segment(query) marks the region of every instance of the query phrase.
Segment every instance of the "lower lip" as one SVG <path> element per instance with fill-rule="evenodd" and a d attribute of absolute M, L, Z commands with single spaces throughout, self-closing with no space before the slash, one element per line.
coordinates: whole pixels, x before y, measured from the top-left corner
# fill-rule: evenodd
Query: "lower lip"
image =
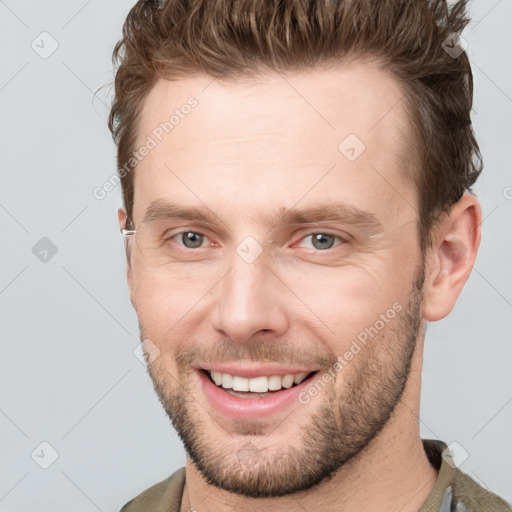
<path fill-rule="evenodd" d="M 312 383 L 312 377 L 308 377 L 301 383 L 290 388 L 286 389 L 264 396 L 252 398 L 242 398 L 231 395 L 215 384 L 211 380 L 203 371 L 197 370 L 203 391 L 215 409 L 224 415 L 236 419 L 257 419 L 270 416 L 288 409 L 294 403 L 299 403 L 298 396 L 304 389 Z"/>

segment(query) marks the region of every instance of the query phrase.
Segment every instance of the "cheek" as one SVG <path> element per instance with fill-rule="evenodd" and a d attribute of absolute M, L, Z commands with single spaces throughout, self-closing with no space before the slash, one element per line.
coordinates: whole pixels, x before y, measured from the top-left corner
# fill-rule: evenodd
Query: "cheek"
<path fill-rule="evenodd" d="M 331 351 L 338 355 L 349 349 L 353 340 L 359 337 L 365 338 L 365 334 L 369 330 L 375 335 L 375 327 L 380 335 L 385 335 L 389 328 L 396 324 L 397 313 L 405 308 L 414 276 L 412 270 L 409 280 L 408 273 L 391 271 L 376 267 L 370 269 L 366 268 L 346 267 L 317 273 L 314 278 L 308 278 L 306 283 L 296 279 L 293 288 L 300 301 L 296 300 L 290 303 L 291 313 L 296 316 L 299 324 L 314 326 L 317 336 L 328 344 Z"/>
<path fill-rule="evenodd" d="M 202 329 L 203 321 L 212 306 L 212 296 L 210 291 L 215 282 L 211 283 L 209 279 L 193 279 L 184 272 L 178 273 L 176 278 L 164 277 L 158 273 L 136 265 L 133 269 L 133 281 L 132 294 L 139 322 L 145 336 L 153 340 L 161 349 L 170 354 L 176 352 L 176 346 L 192 336 L 198 336 L 198 329 Z"/>
<path fill-rule="evenodd" d="M 150 272 L 134 268 L 133 274 L 132 297 L 134 301 L 139 321 L 147 336 L 152 336 L 159 340 L 167 339 L 179 322 L 190 308 L 188 303 L 195 297 L 191 296 L 188 300 L 189 295 L 193 295 L 182 283 L 174 282 L 163 282 Z"/>

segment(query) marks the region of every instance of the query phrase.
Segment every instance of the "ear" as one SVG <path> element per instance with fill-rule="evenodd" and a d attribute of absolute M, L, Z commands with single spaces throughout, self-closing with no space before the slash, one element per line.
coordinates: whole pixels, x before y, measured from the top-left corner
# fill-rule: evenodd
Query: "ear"
<path fill-rule="evenodd" d="M 435 228 L 432 235 L 432 246 L 428 251 L 426 259 L 426 278 L 424 290 L 423 319 L 427 321 L 437 321 L 447 316 L 452 310 L 472 270 L 480 243 L 482 216 L 480 205 L 476 197 L 470 194 L 465 194 L 460 201 L 453 205 L 450 211 Z"/>
<path fill-rule="evenodd" d="M 127 282 L 131 293 L 132 287 L 132 274 L 131 263 L 130 252 L 128 242 L 125 238 L 125 250 L 127 265 Z M 118 221 L 120 229 L 125 228 L 126 224 L 127 216 L 125 209 L 119 208 L 117 214 L 118 212 Z"/>

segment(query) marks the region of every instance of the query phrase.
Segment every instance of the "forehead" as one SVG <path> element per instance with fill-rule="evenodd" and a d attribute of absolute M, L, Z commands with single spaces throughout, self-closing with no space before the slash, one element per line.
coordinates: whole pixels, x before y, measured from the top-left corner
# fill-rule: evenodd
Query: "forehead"
<path fill-rule="evenodd" d="M 263 204 L 276 196 L 289 203 L 303 196 L 305 202 L 330 194 L 363 194 L 396 207 L 400 187 L 413 188 L 404 178 L 404 164 L 407 151 L 407 119 L 402 89 L 395 79 L 372 63 L 355 62 L 349 65 L 311 70 L 306 72 L 260 74 L 253 79 L 223 82 L 202 74 L 173 81 L 159 80 L 146 98 L 139 121 L 137 147 L 143 146 L 151 138 L 156 143 L 149 153 L 137 166 L 135 177 L 135 198 L 134 211 L 155 199 L 171 194 L 173 201 L 178 188 L 187 193 L 188 203 L 201 197 L 217 197 L 220 205 Z"/>

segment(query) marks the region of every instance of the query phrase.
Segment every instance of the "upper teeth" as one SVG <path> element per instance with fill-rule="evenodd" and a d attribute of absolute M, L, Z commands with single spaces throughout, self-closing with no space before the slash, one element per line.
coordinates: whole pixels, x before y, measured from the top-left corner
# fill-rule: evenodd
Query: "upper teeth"
<path fill-rule="evenodd" d="M 284 375 L 263 376 L 252 378 L 247 378 L 243 377 L 215 371 L 210 371 L 211 378 L 215 382 L 217 386 L 221 386 L 226 389 L 232 389 L 235 391 L 248 391 L 260 393 L 264 393 L 268 391 L 279 390 L 282 388 L 290 388 L 294 384 L 298 384 L 304 380 L 309 374 L 308 372 Z"/>

